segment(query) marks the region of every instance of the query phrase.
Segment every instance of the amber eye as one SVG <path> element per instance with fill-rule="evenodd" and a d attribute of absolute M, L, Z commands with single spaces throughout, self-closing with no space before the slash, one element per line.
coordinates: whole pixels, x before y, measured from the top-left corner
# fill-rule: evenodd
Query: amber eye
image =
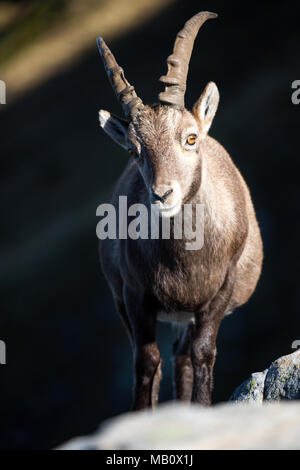
<path fill-rule="evenodd" d="M 194 134 L 192 134 L 188 136 L 186 143 L 189 145 L 194 145 L 196 142 L 197 136 Z"/>

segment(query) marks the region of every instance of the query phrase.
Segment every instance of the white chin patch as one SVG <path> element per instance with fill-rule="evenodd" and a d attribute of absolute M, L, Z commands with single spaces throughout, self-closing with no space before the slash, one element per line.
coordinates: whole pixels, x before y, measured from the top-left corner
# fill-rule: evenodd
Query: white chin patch
<path fill-rule="evenodd" d="M 159 211 L 162 217 L 172 217 L 179 213 L 181 209 L 181 200 L 177 202 L 177 204 L 170 206 L 165 205 L 161 205 L 159 208 Z"/>
<path fill-rule="evenodd" d="M 167 217 L 169 218 L 174 216 L 180 212 L 181 208 L 181 199 L 176 203 L 171 205 L 159 203 L 153 204 L 153 205 L 162 217 Z"/>

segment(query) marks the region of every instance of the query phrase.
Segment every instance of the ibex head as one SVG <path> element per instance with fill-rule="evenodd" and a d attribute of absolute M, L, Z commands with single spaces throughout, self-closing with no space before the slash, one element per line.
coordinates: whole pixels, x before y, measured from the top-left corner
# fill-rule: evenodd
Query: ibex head
<path fill-rule="evenodd" d="M 102 38 L 97 40 L 100 53 L 109 79 L 118 99 L 121 103 L 126 119 L 119 118 L 104 110 L 99 111 L 100 124 L 106 133 L 134 157 L 149 193 L 151 203 L 156 204 L 162 215 L 173 216 L 178 212 L 182 204 L 188 202 L 198 189 L 201 181 L 202 146 L 215 115 L 219 100 L 219 93 L 216 85 L 212 81 L 208 84 L 190 112 L 185 109 L 184 100 L 189 63 L 195 38 L 202 24 L 208 19 L 217 17 L 215 13 L 201 12 L 187 21 L 183 29 L 177 34 L 172 55 L 167 58 L 168 73 L 159 80 L 165 84 L 165 90 L 159 94 L 159 103 L 151 106 L 144 105 L 142 101 L 137 95 L 134 89 L 126 79 L 122 68 L 118 66 L 117 62 Z"/>

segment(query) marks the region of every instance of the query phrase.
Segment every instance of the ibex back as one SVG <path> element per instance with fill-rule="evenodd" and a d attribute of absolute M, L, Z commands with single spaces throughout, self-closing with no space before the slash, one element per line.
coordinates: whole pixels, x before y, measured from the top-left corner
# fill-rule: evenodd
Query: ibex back
<path fill-rule="evenodd" d="M 186 250 L 186 239 L 141 239 L 105 239 L 100 244 L 100 255 L 102 267 L 114 297 L 115 305 L 125 325 L 133 347 L 135 367 L 135 391 L 133 409 L 139 409 L 157 405 L 161 370 L 161 360 L 155 333 L 157 319 L 184 323 L 181 335 L 174 344 L 176 397 L 181 400 L 197 402 L 207 406 L 211 403 L 212 377 L 216 351 L 216 339 L 220 323 L 225 314 L 246 302 L 254 291 L 260 275 L 263 255 L 261 236 L 247 185 L 225 149 L 215 140 L 207 135 L 217 109 L 219 98 L 218 86 L 210 82 L 190 112 L 184 108 L 184 99 L 188 69 L 194 41 L 200 27 L 207 19 L 217 17 L 213 13 L 201 12 L 189 20 L 177 36 L 172 55 L 167 58 L 168 73 L 159 80 L 165 84 L 165 90 L 159 94 L 158 104 L 145 106 L 125 77 L 123 70 L 118 64 L 102 38 L 98 39 L 99 50 L 111 84 L 123 108 L 125 120 L 101 110 L 99 114 L 101 126 L 110 137 L 130 153 L 132 157 L 116 186 L 112 200 L 117 212 L 119 196 L 127 196 L 129 205 L 137 203 L 156 207 L 162 218 L 170 217 L 172 231 L 174 218 L 185 204 L 190 204 L 195 209 L 199 203 L 204 206 L 204 246 L 196 251 Z"/>

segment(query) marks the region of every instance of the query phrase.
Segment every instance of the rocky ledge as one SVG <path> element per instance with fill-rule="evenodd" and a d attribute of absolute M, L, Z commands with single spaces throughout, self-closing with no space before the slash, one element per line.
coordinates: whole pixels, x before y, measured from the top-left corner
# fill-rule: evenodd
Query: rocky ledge
<path fill-rule="evenodd" d="M 270 367 L 262 372 L 258 372 L 254 373 L 236 389 L 229 401 L 252 403 L 260 406 L 263 402 L 287 400 L 296 400 L 300 399 L 300 349 L 293 353 L 282 357 L 273 362 Z"/>
<path fill-rule="evenodd" d="M 60 449 L 67 449 L 89 450 L 93 449 L 106 450 L 172 449 L 176 450 L 221 449 L 300 449 L 300 401 L 296 401 L 300 398 L 300 350 L 272 362 L 270 367 L 262 372 L 252 374 L 250 378 L 238 387 L 231 397 L 230 402 L 209 408 L 204 408 L 196 404 L 186 405 L 179 403 L 170 403 L 160 406 L 155 412 L 147 411 L 126 414 L 104 423 L 96 433 L 86 437 L 76 438 L 61 446 Z"/>

